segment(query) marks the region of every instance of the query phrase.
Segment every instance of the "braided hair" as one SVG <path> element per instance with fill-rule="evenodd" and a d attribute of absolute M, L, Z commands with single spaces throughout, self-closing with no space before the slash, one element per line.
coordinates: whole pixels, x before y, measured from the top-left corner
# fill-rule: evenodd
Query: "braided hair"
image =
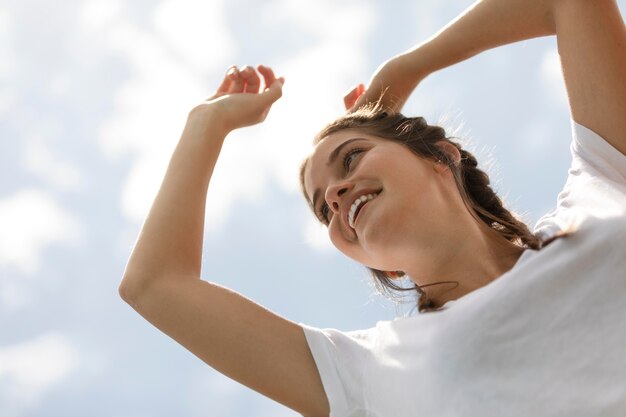
<path fill-rule="evenodd" d="M 346 129 L 356 129 L 375 136 L 403 144 L 418 156 L 442 162 L 450 168 L 463 200 L 474 217 L 483 222 L 498 236 L 518 246 L 537 250 L 545 246 L 554 239 L 544 242 L 530 231 L 526 224 L 505 208 L 502 201 L 491 187 L 488 175 L 478 167 L 478 163 L 474 155 L 446 136 L 444 128 L 434 125 L 429 125 L 423 117 L 407 117 L 399 113 L 388 113 L 378 104 L 374 103 L 362 107 L 333 121 L 315 136 L 314 146 L 330 134 Z M 444 284 L 459 284 L 453 281 L 445 281 L 422 285 L 413 284 L 410 288 L 396 284 L 397 278 L 403 276 L 403 272 L 383 271 L 368 267 L 373 277 L 376 287 L 382 294 L 393 297 L 397 294 L 409 291 L 418 293 L 418 311 L 434 310 L 434 304 L 422 287 Z M 446 142 L 453 145 L 459 150 L 461 157 L 459 162 L 454 161 L 451 155 L 436 144 Z M 299 174 L 303 191 L 304 163 Z"/>

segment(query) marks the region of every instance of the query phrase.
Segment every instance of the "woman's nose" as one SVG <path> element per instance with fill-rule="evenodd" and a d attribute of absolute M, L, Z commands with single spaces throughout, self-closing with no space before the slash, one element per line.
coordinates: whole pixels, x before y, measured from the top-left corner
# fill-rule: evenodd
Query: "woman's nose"
<path fill-rule="evenodd" d="M 336 213 L 340 210 L 342 196 L 350 189 L 350 185 L 343 182 L 341 183 L 337 183 L 332 185 L 327 188 L 325 198 L 328 205 L 331 210 Z"/>

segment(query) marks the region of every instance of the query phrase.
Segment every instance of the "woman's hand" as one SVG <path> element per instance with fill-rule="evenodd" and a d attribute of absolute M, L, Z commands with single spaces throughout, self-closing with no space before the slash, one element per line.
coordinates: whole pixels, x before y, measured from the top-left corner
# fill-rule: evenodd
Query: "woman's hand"
<path fill-rule="evenodd" d="M 344 102 L 346 109 L 349 113 L 363 105 L 372 102 L 377 102 L 380 98 L 382 106 L 391 111 L 400 111 L 408 98 L 420 81 L 425 77 L 416 65 L 419 61 L 414 52 L 397 56 L 383 63 L 376 71 L 370 81 L 366 90 L 362 83 L 358 85 L 345 95 Z"/>
<path fill-rule="evenodd" d="M 215 93 L 204 102 L 197 106 L 191 111 L 188 123 L 201 123 L 206 119 L 205 115 L 208 113 L 212 115 L 210 123 L 212 128 L 220 131 L 226 134 L 235 129 L 256 124 L 264 121 L 273 103 L 281 97 L 284 78 L 276 78 L 271 68 L 259 64 L 257 72 L 252 66 L 244 66 L 241 70 L 234 66 L 229 69 L 225 77 Z M 263 77 L 263 86 L 261 89 L 261 81 L 259 74 Z"/>

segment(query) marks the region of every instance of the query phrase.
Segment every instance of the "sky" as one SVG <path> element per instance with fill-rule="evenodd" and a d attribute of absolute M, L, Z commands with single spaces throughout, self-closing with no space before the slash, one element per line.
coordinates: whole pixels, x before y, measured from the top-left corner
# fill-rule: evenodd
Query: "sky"
<path fill-rule="evenodd" d="M 356 84 L 367 81 L 376 68 L 385 60 L 427 39 L 472 3 L 464 0 L 415 1 L 349 0 L 266 0 L 149 1 L 73 0 L 59 2 L 0 0 L 0 413 L 1 417 L 68 416 L 118 417 L 215 416 L 289 417 L 298 414 L 219 374 L 138 315 L 117 293 L 127 260 L 191 108 L 214 92 L 229 64 L 269 65 L 286 78 L 284 93 L 263 124 L 231 133 L 226 141 L 209 188 L 203 255 L 203 278 L 234 289 L 284 317 L 314 326 L 351 330 L 370 327 L 408 312 L 411 302 L 399 306 L 375 293 L 366 270 L 333 248 L 322 226 L 317 223 L 299 192 L 298 166 L 311 150 L 312 136 L 326 123 L 343 113 L 343 94 Z M 424 79 L 403 110 L 405 114 L 423 116 L 432 124 L 441 124 L 475 153 L 505 202 L 531 225 L 554 207 L 570 162 L 570 116 L 554 38 L 540 38 L 492 50 Z"/>

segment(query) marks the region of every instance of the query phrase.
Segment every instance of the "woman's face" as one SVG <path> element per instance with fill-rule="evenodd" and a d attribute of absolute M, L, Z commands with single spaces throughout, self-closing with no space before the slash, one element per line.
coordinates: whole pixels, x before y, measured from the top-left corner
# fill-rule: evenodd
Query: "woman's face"
<path fill-rule="evenodd" d="M 455 190 L 458 195 L 451 173 L 443 165 L 431 160 L 419 157 L 402 144 L 363 133 L 355 129 L 349 129 L 330 134 L 319 143 L 308 160 L 304 172 L 304 186 L 306 195 L 318 218 L 327 225 L 330 239 L 337 248 L 352 259 L 370 267 L 382 270 L 402 270 L 408 258 L 415 262 L 416 254 L 429 252 L 438 232 L 453 220 L 448 209 Z"/>

